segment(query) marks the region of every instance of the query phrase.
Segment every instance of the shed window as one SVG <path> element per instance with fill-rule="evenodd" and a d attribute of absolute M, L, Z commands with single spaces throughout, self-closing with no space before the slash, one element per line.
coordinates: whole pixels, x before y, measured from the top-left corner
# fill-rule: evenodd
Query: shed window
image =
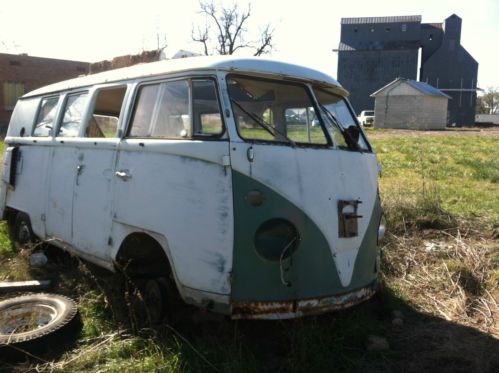
<path fill-rule="evenodd" d="M 407 30 L 407 24 L 402 24 L 401 26 L 401 30 L 402 32 L 406 32 Z"/>
<path fill-rule="evenodd" d="M 23 95 L 25 91 L 25 87 L 24 83 L 20 82 L 4 82 L 3 85 L 4 109 L 7 110 L 13 110 L 17 101 L 17 99 Z"/>

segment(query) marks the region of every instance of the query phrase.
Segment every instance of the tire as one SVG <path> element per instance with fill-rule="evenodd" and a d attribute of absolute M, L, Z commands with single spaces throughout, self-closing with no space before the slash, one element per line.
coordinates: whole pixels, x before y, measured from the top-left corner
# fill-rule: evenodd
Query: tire
<path fill-rule="evenodd" d="M 13 229 L 13 239 L 21 245 L 25 245 L 35 241 L 35 236 L 32 230 L 31 223 L 28 215 L 22 212 L 18 212 L 15 218 Z"/>
<path fill-rule="evenodd" d="M 67 336 L 73 329 L 69 326 L 76 325 L 78 310 L 74 301 L 64 296 L 53 294 L 40 293 L 21 296 L 0 301 L 0 353 L 8 352 L 10 358 L 22 351 L 36 352 L 56 347 L 61 345 L 62 337 Z"/>
<path fill-rule="evenodd" d="M 149 318 L 152 325 L 155 325 L 160 323 L 166 314 L 167 310 L 167 305 L 168 297 L 165 285 L 162 278 L 156 279 L 150 279 L 146 281 L 141 290 Z"/>

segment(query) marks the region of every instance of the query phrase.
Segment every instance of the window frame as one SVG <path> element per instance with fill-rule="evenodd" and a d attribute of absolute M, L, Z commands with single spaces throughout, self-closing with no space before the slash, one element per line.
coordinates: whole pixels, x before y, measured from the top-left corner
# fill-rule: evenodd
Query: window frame
<path fill-rule="evenodd" d="M 31 130 L 30 137 L 42 138 L 51 138 L 55 137 L 55 133 L 54 129 L 58 127 L 59 112 L 61 108 L 61 102 L 64 101 L 60 98 L 64 95 L 60 94 L 51 94 L 46 96 L 42 96 L 39 101 L 38 105 L 33 121 Z M 42 104 L 44 100 L 48 100 L 53 98 L 57 98 L 57 102 L 55 106 L 55 113 L 52 130 L 52 134 L 45 136 L 35 136 L 34 134 L 36 127 L 39 115 L 42 109 Z"/>
<path fill-rule="evenodd" d="M 127 139 L 167 140 L 184 141 L 202 140 L 209 141 L 228 141 L 228 133 L 221 101 L 222 96 L 220 92 L 217 76 L 204 74 L 202 75 L 184 75 L 151 80 L 144 80 L 136 84 L 131 95 L 126 123 L 122 138 Z M 141 136 L 131 136 L 130 133 L 132 129 L 133 121 L 138 102 L 139 91 L 145 86 L 158 85 L 165 83 L 180 81 L 187 81 L 189 90 L 189 105 L 190 127 L 192 132 L 194 125 L 193 111 L 192 88 L 191 82 L 195 80 L 209 80 L 213 82 L 222 125 L 222 130 L 219 134 L 209 135 L 196 135 L 192 133 L 187 137 L 183 138 L 165 137 L 155 137 L 151 136 L 147 137 Z"/>
<path fill-rule="evenodd" d="M 56 130 L 52 137 L 56 138 L 62 138 L 69 139 L 82 138 L 82 129 L 86 120 L 88 114 L 88 110 L 90 95 L 90 89 L 77 90 L 65 92 L 62 96 L 63 97 L 61 105 L 58 109 L 58 116 Z M 61 127 L 64 119 L 65 111 L 66 110 L 69 97 L 74 96 L 81 95 L 83 94 L 87 94 L 87 100 L 84 107 L 79 129 L 78 130 L 78 136 L 59 136 Z"/>
<path fill-rule="evenodd" d="M 123 121 L 123 119 L 127 114 L 127 97 L 129 92 L 130 86 L 128 82 L 121 83 L 108 85 L 101 85 L 95 86 L 95 88 L 89 91 L 89 98 L 86 109 L 85 114 L 83 118 L 84 122 L 85 122 L 81 129 L 79 137 L 90 139 L 109 139 L 120 138 L 120 125 Z M 117 89 L 124 88 L 125 91 L 117 120 L 117 125 L 115 133 L 113 137 L 92 137 L 86 136 L 86 132 L 90 124 L 91 119 L 94 114 L 95 107 L 99 94 L 103 91 Z"/>
<path fill-rule="evenodd" d="M 371 144 L 368 140 L 363 128 L 360 124 L 354 111 L 352 106 L 347 98 L 343 96 L 333 92 L 327 90 L 318 86 L 312 86 L 312 90 L 314 93 L 314 99 L 317 100 L 317 103 L 321 103 L 315 94 L 315 90 L 321 91 L 328 94 L 339 97 L 345 104 L 356 125 L 359 130 L 360 134 L 367 146 L 367 149 L 361 150 L 345 149 L 347 148 L 339 147 L 335 142 L 334 145 L 335 149 L 357 152 L 364 152 L 371 153 L 373 152 Z M 320 114 L 321 118 L 324 114 L 321 109 Z M 329 138 L 331 136 L 326 128 Z"/>
<path fill-rule="evenodd" d="M 248 143 L 253 144 L 276 145 L 283 145 L 292 147 L 296 144 L 296 147 L 317 148 L 332 148 L 333 143 L 328 130 L 326 129 L 325 124 L 321 115 L 317 116 L 324 136 L 326 140 L 325 144 L 310 143 L 298 142 L 293 140 L 294 144 L 288 141 L 257 139 L 245 138 L 240 132 L 237 118 L 231 98 L 229 90 L 229 81 L 232 77 L 236 77 L 276 83 L 287 85 L 298 86 L 304 88 L 306 94 L 310 100 L 311 105 L 316 113 L 320 112 L 316 98 L 310 85 L 304 82 L 293 80 L 286 80 L 275 78 L 271 78 L 242 74 L 227 74 L 225 81 L 227 92 L 229 98 L 231 110 L 233 114 L 235 128 L 239 138 Z M 286 110 L 287 108 L 282 109 Z"/>
<path fill-rule="evenodd" d="M 3 81 L 2 88 L 3 92 L 2 93 L 3 101 L 2 105 L 4 111 L 12 112 L 14 109 L 17 102 L 22 96 L 26 94 L 26 82 L 22 81 L 14 81 L 8 80 L 10 81 Z M 12 105 L 7 105 L 7 99 L 9 99 L 9 102 L 11 97 L 6 95 L 6 91 L 11 88 L 14 88 L 17 96 L 17 87 L 19 86 L 23 87 L 22 88 L 22 93 L 13 100 Z M 11 87 L 8 86 L 10 85 Z"/>

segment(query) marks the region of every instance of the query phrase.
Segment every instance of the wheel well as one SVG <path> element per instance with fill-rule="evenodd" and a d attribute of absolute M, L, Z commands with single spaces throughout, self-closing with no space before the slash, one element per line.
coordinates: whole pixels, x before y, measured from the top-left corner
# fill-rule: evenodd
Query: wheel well
<path fill-rule="evenodd" d="M 8 224 L 12 227 L 14 224 L 17 214 L 22 212 L 12 208 L 6 206 L 4 212 L 4 219 L 7 220 Z"/>
<path fill-rule="evenodd" d="M 117 254 L 115 266 L 133 276 L 146 277 L 154 278 L 163 276 L 168 277 L 171 275 L 171 269 L 169 261 L 161 245 L 152 237 L 146 233 L 138 232 L 131 234 L 124 239 Z"/>

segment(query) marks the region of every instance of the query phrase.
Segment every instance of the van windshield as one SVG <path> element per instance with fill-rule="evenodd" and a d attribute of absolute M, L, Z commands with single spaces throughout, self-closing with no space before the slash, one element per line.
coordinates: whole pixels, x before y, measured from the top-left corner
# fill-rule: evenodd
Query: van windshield
<path fill-rule="evenodd" d="M 360 151 L 369 151 L 370 149 L 366 139 L 344 98 L 340 96 L 321 89 L 314 88 L 314 92 L 326 119 L 326 126 L 337 148 Z"/>
<path fill-rule="evenodd" d="M 244 139 L 250 141 L 257 141 L 285 143 L 293 146 L 297 144 L 304 145 L 328 145 L 328 141 L 308 90 L 306 86 L 300 84 L 271 80 L 246 77 L 231 76 L 227 79 L 228 91 L 236 121 L 239 135 Z"/>

